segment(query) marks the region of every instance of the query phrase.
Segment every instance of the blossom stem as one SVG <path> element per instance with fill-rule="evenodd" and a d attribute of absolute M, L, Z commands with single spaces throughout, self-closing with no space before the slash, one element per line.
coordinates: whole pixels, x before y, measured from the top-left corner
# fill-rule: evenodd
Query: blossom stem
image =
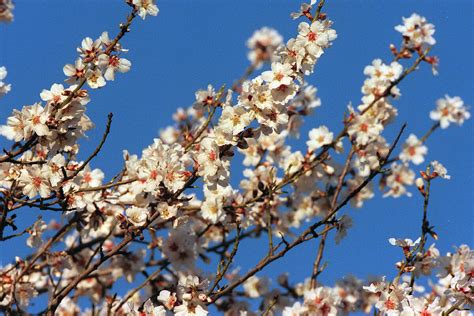
<path fill-rule="evenodd" d="M 438 122 L 434 124 L 420 139 L 420 143 L 424 143 L 430 136 L 434 131 L 440 127 L 440 123 Z"/>
<path fill-rule="evenodd" d="M 79 168 L 75 170 L 73 174 L 70 175 L 63 178 L 62 183 L 63 183 L 77 176 L 89 163 L 94 157 L 96 157 L 102 148 L 110 132 L 113 114 L 109 112 L 105 131 L 100 142 L 94 151 Z"/>
<path fill-rule="evenodd" d="M 459 299 L 457 302 L 446 311 L 442 313 L 442 316 L 447 316 L 451 314 L 453 312 L 457 310 L 465 303 L 465 299 Z"/>
<path fill-rule="evenodd" d="M 421 237 L 420 242 L 415 252 L 411 257 L 413 261 L 412 263 L 413 265 L 418 258 L 422 260 L 425 253 L 425 246 L 427 238 L 427 233 L 428 235 L 430 229 L 428 220 L 427 215 L 430 192 L 431 179 L 429 176 L 426 180 L 425 193 L 424 191 L 423 215 L 421 229 Z M 413 271 L 411 275 L 410 283 L 410 287 L 412 287 L 412 292 L 415 280 L 415 271 Z M 426 174 L 430 176 L 431 169 L 429 164 L 426 169 Z M 420 256 L 418 257 L 418 253 Z"/>
<path fill-rule="evenodd" d="M 320 0 L 317 6 L 317 8 L 314 16 L 312 22 L 313 22 L 317 21 L 320 15 L 322 9 L 325 3 L 325 0 Z"/>

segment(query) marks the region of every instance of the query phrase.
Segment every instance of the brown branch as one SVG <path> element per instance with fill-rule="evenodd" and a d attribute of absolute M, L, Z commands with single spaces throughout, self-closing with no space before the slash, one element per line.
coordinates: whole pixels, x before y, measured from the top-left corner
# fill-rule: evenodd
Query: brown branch
<path fill-rule="evenodd" d="M 319 221 L 310 226 L 291 243 L 287 245 L 284 249 L 273 255 L 264 257 L 257 265 L 243 276 L 231 284 L 227 287 L 216 293 L 208 304 L 212 304 L 219 298 L 233 291 L 233 290 L 272 262 L 284 256 L 290 250 L 302 243 L 312 239 L 317 238 L 337 226 L 337 222 L 319 233 L 315 231 L 317 228 L 329 222 L 332 217 L 354 197 L 377 175 L 382 171 L 383 162 L 388 159 L 398 143 L 403 132 L 406 127 L 406 122 L 401 128 L 396 138 L 390 148 L 386 157 L 382 157 L 381 160 L 380 167 L 374 171 L 355 189 L 331 212 L 322 220 Z"/>
<path fill-rule="evenodd" d="M 5 155 L 2 157 L 0 157 L 0 163 L 9 162 L 14 158 L 22 154 L 30 149 L 38 143 L 38 137 L 37 135 L 33 135 L 26 143 L 19 148 L 17 150 L 8 152 L 4 149 Z"/>
<path fill-rule="evenodd" d="M 271 311 L 276 304 L 277 304 L 279 295 L 275 295 L 269 304 L 267 308 L 262 315 L 263 316 L 267 316 L 272 315 Z"/>
<path fill-rule="evenodd" d="M 465 303 L 465 299 L 463 298 L 461 298 L 452 306 L 446 311 L 442 313 L 442 316 L 447 316 L 451 314 L 453 312 L 457 310 Z"/>
<path fill-rule="evenodd" d="M 4 237 L 0 237 L 0 241 L 4 241 L 14 238 L 22 236 L 27 233 L 29 228 L 21 232 L 16 234 L 9 235 Z"/>
<path fill-rule="evenodd" d="M 159 269 L 158 269 L 151 274 L 137 287 L 131 290 L 121 301 L 114 310 L 117 312 L 118 311 L 119 311 L 122 306 L 127 302 L 139 291 L 143 288 L 149 283 L 153 281 L 162 271 L 162 270 L 170 264 L 170 262 L 166 260 Z"/>
<path fill-rule="evenodd" d="M 26 161 L 16 160 L 12 158 L 8 157 L 10 158 L 5 161 L 5 162 L 9 162 L 13 164 L 24 165 L 33 165 L 37 164 L 41 165 L 46 163 L 48 162 L 43 160 L 31 161 Z"/>
<path fill-rule="evenodd" d="M 238 249 L 240 238 L 241 229 L 239 224 L 237 223 L 236 231 L 236 235 L 233 248 L 231 253 L 224 266 L 221 271 L 220 267 L 222 263 L 223 262 L 219 263 L 218 273 L 213 283 L 213 284 L 207 294 L 207 296 L 210 296 L 218 285 L 219 283 L 222 279 L 233 261 Z"/>
<path fill-rule="evenodd" d="M 420 143 L 424 143 L 431 135 L 434 131 L 440 127 L 440 123 L 438 122 L 439 123 L 435 123 L 420 139 Z"/>
<path fill-rule="evenodd" d="M 219 298 L 233 291 L 237 287 L 268 265 L 274 261 L 284 256 L 286 253 L 300 244 L 311 239 L 316 238 L 325 232 L 324 230 L 320 233 L 313 232 L 313 233 L 307 230 L 297 238 L 297 239 L 280 251 L 271 256 L 265 256 L 254 268 L 249 271 L 243 276 L 228 286 L 224 288 L 213 296 L 211 300 L 208 304 L 212 304 Z M 335 225 L 331 227 L 331 229 L 335 227 Z"/>
<path fill-rule="evenodd" d="M 26 262 L 25 266 L 20 272 L 13 282 L 12 287 L 13 298 L 16 302 L 15 291 L 16 283 L 20 281 L 29 271 L 33 266 L 37 260 L 45 254 L 52 245 L 63 237 L 74 225 L 79 219 L 79 216 L 76 214 L 73 218 L 68 224 L 63 226 L 53 237 L 49 239 L 47 243 L 41 248 L 39 250 L 30 260 Z"/>
<path fill-rule="evenodd" d="M 47 315 L 53 316 L 58 306 L 61 302 L 77 285 L 81 281 L 105 262 L 119 252 L 126 246 L 135 239 L 135 237 L 146 229 L 156 220 L 160 217 L 160 212 L 155 212 L 147 221 L 144 226 L 137 227 L 136 232 L 128 232 L 122 241 L 107 253 L 103 255 L 94 263 L 85 269 L 66 286 L 60 290 L 57 294 L 50 299 L 47 310 Z M 197 176 L 193 176 L 186 182 L 184 186 L 173 195 L 169 200 L 175 200 L 188 188 L 197 180 Z M 174 221 L 176 217 L 171 217 L 170 219 L 164 221 L 161 225 Z"/>
<path fill-rule="evenodd" d="M 78 175 L 89 163 L 94 157 L 96 157 L 102 148 L 110 132 L 110 131 L 113 115 L 114 114 L 110 113 L 108 115 L 106 127 L 105 131 L 100 142 L 96 148 L 93 152 L 79 168 L 74 171 L 74 173 L 69 176 L 64 177 L 61 182 L 61 183 L 65 183 L 67 181 L 72 179 Z"/>
<path fill-rule="evenodd" d="M 129 184 L 134 182 L 138 180 L 137 178 L 132 178 L 130 179 L 124 180 L 111 183 L 100 186 L 94 187 L 89 187 L 81 188 L 74 193 L 77 193 L 84 192 L 99 191 L 114 187 L 126 184 Z"/>
<path fill-rule="evenodd" d="M 350 169 L 350 164 L 353 156 L 355 152 L 355 146 L 352 146 L 347 158 L 342 172 L 338 179 L 338 181 L 331 203 L 331 212 L 335 208 L 337 204 L 337 200 L 342 189 L 345 177 Z M 321 238 L 318 249 L 317 256 L 314 262 L 313 269 L 311 277 L 311 288 L 315 288 L 316 284 L 317 278 L 321 271 L 320 266 L 323 255 L 326 239 L 328 234 L 324 233 Z M 330 224 L 326 224 L 327 228 Z"/>
<path fill-rule="evenodd" d="M 426 175 L 429 175 L 426 179 L 426 185 L 422 193 L 424 197 L 423 206 L 423 213 L 421 229 L 421 233 L 420 242 L 418 246 L 412 255 L 410 259 L 411 262 L 406 262 L 409 264 L 414 265 L 418 255 L 420 255 L 421 260 L 425 253 L 425 246 L 427 238 L 427 234 L 431 231 L 428 220 L 427 215 L 430 192 L 431 180 L 430 176 L 431 168 L 429 164 L 426 169 Z M 413 292 L 413 287 L 415 280 L 415 273 L 416 272 L 412 271 L 410 282 L 410 287 L 412 287 Z"/>
<path fill-rule="evenodd" d="M 321 11 L 325 3 L 325 0 L 320 0 L 317 6 L 317 8 L 316 12 L 312 21 L 313 22 L 317 21 L 320 16 Z"/>
<path fill-rule="evenodd" d="M 273 241 L 272 223 L 271 208 L 271 207 L 268 203 L 265 208 L 267 210 L 265 210 L 267 218 L 267 232 L 269 248 L 268 253 L 269 256 L 273 255 L 273 248 L 274 250 Z"/>

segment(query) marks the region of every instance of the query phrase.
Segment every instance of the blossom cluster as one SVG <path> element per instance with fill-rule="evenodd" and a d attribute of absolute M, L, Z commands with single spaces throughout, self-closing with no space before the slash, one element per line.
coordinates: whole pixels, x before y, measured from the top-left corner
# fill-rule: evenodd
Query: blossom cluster
<path fill-rule="evenodd" d="M 438 279 L 436 283 L 430 282 L 431 291 L 427 292 L 424 287 L 415 283 L 411 284 L 409 278 L 404 278 L 401 283 L 397 281 L 389 282 L 383 280 L 373 283 L 364 288 L 367 292 L 372 293 L 375 307 L 386 315 L 417 315 L 421 314 L 440 315 L 458 302 L 466 300 L 472 302 L 473 297 L 471 289 L 474 283 L 471 275 L 474 262 L 474 252 L 466 245 L 462 245 L 453 253 L 449 253 L 445 256 L 441 256 L 439 251 L 433 244 L 422 257 L 421 255 L 413 270 L 416 276 L 423 275 L 427 276 L 435 273 Z M 401 241 L 403 248 L 416 246 L 417 242 L 413 243 L 408 239 L 408 243 L 405 241 Z M 469 312 L 455 311 L 453 315 L 469 315 Z M 419 292 L 421 295 L 414 295 Z"/>
<path fill-rule="evenodd" d="M 303 299 L 298 300 L 291 306 L 282 307 L 282 315 L 341 315 L 357 311 L 367 313 L 374 307 L 384 315 L 440 315 L 454 305 L 460 298 L 472 301 L 472 294 L 469 288 L 474 282 L 469 275 L 474 261 L 474 252 L 466 245 L 462 245 L 453 253 L 449 253 L 445 256 L 441 256 L 439 250 L 432 245 L 425 256 L 417 263 L 416 273 L 426 276 L 436 276 L 437 283 L 429 282 L 430 291 L 418 283 L 410 284 L 410 278 L 403 278 L 396 282 L 388 282 L 385 277 L 365 282 L 352 276 L 347 277 L 336 283 L 335 287 L 321 286 L 311 288 L 308 280 L 304 283 L 295 285 L 296 294 Z M 470 315 L 467 311 L 455 311 L 452 315 Z"/>
<path fill-rule="evenodd" d="M 134 7 L 138 15 L 143 19 L 145 19 L 147 15 L 154 16 L 158 16 L 156 15 L 160 12 L 156 4 L 156 0 L 126 0 L 126 2 Z"/>
<path fill-rule="evenodd" d="M 411 284 L 410 277 L 405 276 L 397 280 L 390 281 L 385 277 L 373 277 L 366 282 L 350 275 L 340 280 L 333 286 L 319 285 L 313 288 L 309 279 L 292 285 L 287 274 L 280 275 L 273 289 L 268 278 L 253 277 L 243 284 L 243 297 L 263 300 L 260 313 L 271 305 L 273 313 L 287 316 L 300 315 L 342 315 L 353 312 L 369 313 L 374 307 L 384 315 L 440 315 L 461 300 L 473 301 L 471 288 L 474 283 L 472 276 L 474 265 L 474 251 L 466 245 L 462 245 L 443 257 L 433 243 L 417 262 L 415 272 L 415 276 L 435 277 L 435 280 L 430 279 L 426 286 L 416 282 Z M 148 300 L 142 304 L 133 300 L 124 306 L 120 313 L 129 314 L 138 314 L 139 307 L 143 305 L 145 314 L 158 316 L 173 315 L 209 315 L 206 306 L 207 298 L 206 291 L 210 282 L 191 275 L 184 275 L 179 278 L 177 286 L 173 291 L 166 289 L 161 290 L 154 301 Z M 259 311 L 253 311 L 248 303 L 242 300 L 233 302 L 225 311 L 225 315 L 243 314 L 248 315 L 258 315 Z M 65 315 L 82 310 L 78 304 L 68 299 L 63 301 L 58 310 L 58 315 Z M 468 311 L 454 310 L 452 314 L 458 316 L 472 314 Z M 105 302 L 100 309 L 106 310 Z M 404 243 L 404 239 L 398 241 Z M 237 276 L 233 274 L 230 278 Z"/>
<path fill-rule="evenodd" d="M 13 12 L 14 7 L 13 0 L 0 0 L 0 22 L 12 22 L 14 18 L 13 14 L 12 10 Z"/>
<path fill-rule="evenodd" d="M 277 56 L 273 53 L 283 44 L 283 37 L 279 34 L 277 30 L 268 27 L 264 27 L 254 32 L 247 42 L 247 46 L 249 50 L 248 57 L 252 64 L 261 67 L 263 63 L 268 61 Z"/>
<path fill-rule="evenodd" d="M 0 66 L 0 98 L 2 97 L 6 94 L 11 90 L 11 84 L 8 84 L 2 81 L 6 78 L 7 74 L 7 72 L 6 68 L 2 66 L 1 68 Z"/>
<path fill-rule="evenodd" d="M 68 76 L 67 82 L 71 84 L 76 84 L 85 79 L 90 88 L 94 89 L 102 87 L 106 85 L 106 80 L 113 81 L 115 78 L 115 73 L 118 72 L 124 73 L 130 71 L 131 63 L 126 59 L 121 57 L 120 53 L 128 51 L 120 46 L 122 45 L 113 44 L 109 38 L 108 33 L 104 32 L 98 39 L 94 40 L 89 37 L 85 38 L 77 50 L 81 54 L 74 64 L 66 64 L 63 69 L 65 75 Z M 113 50 L 117 54 L 110 54 Z"/>
<path fill-rule="evenodd" d="M 443 98 L 437 100 L 436 105 L 437 105 L 436 109 L 430 112 L 430 118 L 434 120 L 439 122 L 441 128 L 446 129 L 449 125 L 453 123 L 459 125 L 463 125 L 464 121 L 470 118 L 470 113 L 462 100 L 459 96 L 453 97 L 447 95 Z"/>

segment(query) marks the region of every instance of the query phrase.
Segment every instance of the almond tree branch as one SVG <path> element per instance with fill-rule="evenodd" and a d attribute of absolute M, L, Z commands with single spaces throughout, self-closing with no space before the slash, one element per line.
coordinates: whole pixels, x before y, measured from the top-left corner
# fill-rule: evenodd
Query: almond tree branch
<path fill-rule="evenodd" d="M 110 132 L 110 131 L 113 115 L 114 114 L 110 113 L 108 115 L 106 127 L 105 131 L 100 142 L 92 154 L 87 158 L 85 162 L 82 163 L 80 167 L 75 170 L 71 175 L 67 176 L 62 179 L 62 183 L 66 183 L 65 182 L 74 178 L 85 168 L 94 157 L 96 157 L 102 148 Z"/>
<path fill-rule="evenodd" d="M 423 213 L 421 229 L 421 233 L 420 242 L 418 246 L 414 252 L 413 251 L 412 260 L 413 262 L 407 264 L 414 264 L 417 259 L 420 258 L 422 259 L 425 253 L 425 246 L 427 238 L 427 234 L 431 232 L 431 228 L 430 228 L 427 216 L 428 206 L 430 194 L 431 178 L 430 176 L 431 168 L 429 164 L 426 169 L 426 173 L 427 177 L 425 181 L 426 181 L 426 185 L 422 193 L 424 197 L 423 208 Z M 410 282 L 411 291 L 413 291 L 413 287 L 415 280 L 415 271 L 412 271 Z"/>
<path fill-rule="evenodd" d="M 160 217 L 160 212 L 155 212 L 147 221 L 144 226 L 138 227 L 138 232 L 129 232 L 119 244 L 99 258 L 98 260 L 85 269 L 66 286 L 59 291 L 54 297 L 52 297 L 48 305 L 47 314 L 53 316 L 58 306 L 64 298 L 66 296 L 73 290 L 74 290 L 79 282 L 85 278 L 99 267 L 105 262 L 119 252 L 126 246 L 135 239 L 138 233 L 140 233 L 146 229 Z M 198 177 L 194 176 L 187 181 L 183 187 L 170 197 L 170 200 L 175 200 L 188 188 L 192 186 Z M 172 217 L 160 224 L 163 225 L 174 220 L 176 218 Z"/>
<path fill-rule="evenodd" d="M 224 90 L 225 86 L 223 84 L 219 90 L 216 95 L 214 102 L 208 107 L 210 107 L 210 111 L 206 120 L 203 124 L 198 130 L 195 135 L 192 136 L 192 140 L 185 146 L 185 151 L 187 151 L 196 143 L 199 138 L 208 127 L 211 122 L 213 117 L 220 102 L 220 100 L 223 95 Z"/>
<path fill-rule="evenodd" d="M 78 190 L 74 192 L 76 193 L 84 192 L 88 192 L 101 191 L 110 188 L 132 183 L 139 180 L 136 178 L 132 178 L 130 179 L 124 180 L 111 183 L 95 187 L 89 187 L 81 188 Z"/>
<path fill-rule="evenodd" d="M 229 268 L 237 252 L 239 244 L 241 231 L 240 224 L 237 223 L 236 231 L 236 235 L 233 248 L 231 253 L 222 269 L 220 269 L 221 263 L 219 265 L 218 273 L 212 285 L 207 294 L 207 296 L 211 295 L 216 287 L 217 287 L 219 283 L 225 275 L 225 274 Z"/>
<path fill-rule="evenodd" d="M 331 203 L 331 211 L 335 208 L 337 204 L 337 200 L 342 189 L 345 177 L 350 169 L 350 165 L 353 156 L 355 152 L 355 146 L 352 146 L 347 158 L 343 169 L 340 176 L 339 175 L 338 181 Z M 317 278 L 321 271 L 320 266 L 323 255 L 326 240 L 327 236 L 327 233 L 324 233 L 321 238 L 320 241 L 316 259 L 315 260 L 311 277 L 311 287 L 315 289 Z M 326 224 L 326 227 L 330 226 L 330 224 Z"/>
<path fill-rule="evenodd" d="M 123 305 L 127 302 L 139 291 L 143 288 L 149 283 L 153 281 L 156 277 L 158 277 L 163 270 L 165 268 L 170 264 L 168 260 L 166 260 L 162 265 L 161 267 L 156 270 L 151 274 L 138 286 L 130 291 L 121 301 L 117 306 L 114 311 L 119 311 Z"/>
<path fill-rule="evenodd" d="M 302 243 L 312 239 L 317 238 L 337 226 L 337 223 L 330 226 L 319 233 L 318 234 L 315 230 L 319 227 L 329 222 L 332 217 L 354 197 L 369 183 L 370 183 L 375 176 L 382 172 L 382 167 L 385 161 L 387 161 L 398 143 L 403 132 L 406 127 L 406 122 L 400 130 L 395 140 L 391 146 L 386 157 L 381 158 L 380 165 L 378 169 L 372 171 L 370 175 L 340 203 L 322 220 L 315 223 L 308 228 L 296 239 L 291 243 L 286 245 L 286 247 L 274 255 L 265 257 L 252 269 L 243 276 L 212 296 L 211 301 L 207 304 L 212 304 L 216 302 L 216 300 L 225 295 L 228 294 L 247 280 L 272 262 L 284 256 L 289 251 Z"/>

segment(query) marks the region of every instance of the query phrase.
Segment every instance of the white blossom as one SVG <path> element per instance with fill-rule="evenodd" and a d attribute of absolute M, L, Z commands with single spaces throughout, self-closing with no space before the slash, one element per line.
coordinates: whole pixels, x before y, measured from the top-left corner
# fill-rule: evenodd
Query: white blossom
<path fill-rule="evenodd" d="M 144 208 L 141 208 L 133 206 L 126 210 L 126 213 L 127 217 L 132 224 L 136 226 L 142 226 L 146 223 L 148 211 Z"/>
<path fill-rule="evenodd" d="M 159 12 L 159 10 L 155 3 L 157 1 L 155 0 L 132 0 L 133 6 L 134 4 L 138 11 L 138 15 L 144 20 L 145 19 L 147 15 L 156 16 Z"/>
<path fill-rule="evenodd" d="M 427 147 L 422 144 L 414 134 L 410 134 L 405 143 L 403 147 L 403 151 L 400 153 L 399 157 L 402 161 L 406 162 L 410 161 L 416 165 L 423 163 L 424 157 L 427 153 Z"/>
<path fill-rule="evenodd" d="M 321 126 L 318 128 L 313 128 L 309 133 L 309 141 L 306 142 L 309 151 L 313 151 L 322 147 L 322 146 L 331 144 L 333 140 L 333 133 L 329 131 L 329 129 L 325 126 Z"/>
<path fill-rule="evenodd" d="M 436 161 L 433 161 L 430 163 L 434 170 L 433 170 L 436 175 L 442 177 L 440 178 L 449 179 L 451 178 L 450 175 L 447 174 L 447 170 L 440 162 Z"/>
<path fill-rule="evenodd" d="M 467 108 L 464 104 L 463 100 L 459 97 L 451 97 L 447 94 L 444 98 L 438 99 L 436 103 L 437 107 L 436 109 L 430 112 L 430 117 L 432 120 L 439 121 L 440 127 L 443 129 L 447 128 L 452 123 L 459 125 L 463 125 L 464 121 L 470 118 L 470 113 Z"/>
<path fill-rule="evenodd" d="M 433 45 L 437 42 L 433 37 L 435 30 L 434 25 L 427 22 L 426 18 L 419 15 L 414 12 L 409 18 L 403 18 L 403 25 L 398 25 L 394 29 L 401 33 L 407 40 L 409 45 L 414 47 L 418 47 L 424 45 Z"/>
<path fill-rule="evenodd" d="M 1 68 L 0 66 L 0 98 L 4 96 L 6 94 L 11 90 L 11 85 L 4 82 L 3 81 L 6 77 L 7 76 L 7 72 L 6 68 L 2 66 Z M 1 14 L 0 16 L 0 21 L 1 19 Z"/>

